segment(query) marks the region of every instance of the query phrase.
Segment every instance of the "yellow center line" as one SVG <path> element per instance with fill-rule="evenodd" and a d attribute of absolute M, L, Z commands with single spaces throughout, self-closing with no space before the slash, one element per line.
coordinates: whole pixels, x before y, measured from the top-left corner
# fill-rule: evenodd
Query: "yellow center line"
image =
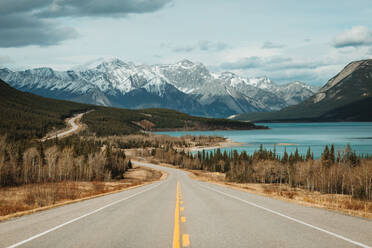
<path fill-rule="evenodd" d="M 178 180 L 177 185 L 177 195 L 175 213 L 174 234 L 173 232 L 173 248 L 180 248 L 180 225 L 179 221 L 180 217 L 179 210 L 179 201 L 180 185 Z"/>
<path fill-rule="evenodd" d="M 184 216 L 181 217 L 181 222 L 185 223 L 186 221 L 186 217 Z"/>
<path fill-rule="evenodd" d="M 184 207 L 181 207 L 180 210 L 183 211 L 184 211 Z"/>

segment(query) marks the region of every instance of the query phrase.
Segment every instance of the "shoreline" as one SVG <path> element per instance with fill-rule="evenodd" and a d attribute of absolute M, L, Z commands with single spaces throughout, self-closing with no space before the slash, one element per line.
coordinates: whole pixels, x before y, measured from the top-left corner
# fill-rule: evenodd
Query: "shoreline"
<path fill-rule="evenodd" d="M 237 142 L 232 140 L 228 138 L 226 138 L 226 140 L 215 145 L 207 146 L 197 146 L 184 149 L 190 152 L 200 151 L 205 150 L 212 150 L 221 148 L 238 147 L 246 145 L 246 143 L 241 142 Z"/>

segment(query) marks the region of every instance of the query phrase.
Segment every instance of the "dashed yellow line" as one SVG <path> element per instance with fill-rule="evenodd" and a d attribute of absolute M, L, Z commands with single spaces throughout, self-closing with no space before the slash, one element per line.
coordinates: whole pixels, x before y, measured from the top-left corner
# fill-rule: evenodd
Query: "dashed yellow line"
<path fill-rule="evenodd" d="M 184 211 L 184 207 L 181 207 L 180 210 L 183 211 Z"/>
<path fill-rule="evenodd" d="M 190 244 L 189 235 L 187 234 L 183 234 L 182 237 L 182 246 L 184 247 L 188 247 Z"/>
<path fill-rule="evenodd" d="M 180 248 L 180 225 L 179 221 L 180 217 L 179 210 L 179 180 L 177 183 L 177 196 L 175 212 L 175 221 L 174 225 L 173 242 L 173 248 Z"/>
<path fill-rule="evenodd" d="M 180 211 L 184 211 L 184 207 L 179 206 L 183 204 L 181 191 L 180 190 L 180 184 L 178 180 L 177 185 L 177 193 L 175 213 L 174 231 L 173 234 L 173 248 L 180 248 L 181 246 L 181 239 L 180 241 L 181 236 L 180 225 L 180 221 L 185 224 L 186 220 L 186 216 L 180 216 Z M 182 247 L 188 247 L 190 246 L 190 242 L 189 235 L 187 234 L 182 234 Z"/>

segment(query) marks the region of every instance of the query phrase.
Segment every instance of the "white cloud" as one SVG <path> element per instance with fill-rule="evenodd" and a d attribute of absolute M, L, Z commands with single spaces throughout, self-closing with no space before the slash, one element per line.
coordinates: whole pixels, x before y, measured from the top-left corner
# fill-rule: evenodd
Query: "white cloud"
<path fill-rule="evenodd" d="M 337 48 L 350 47 L 355 47 L 372 45 L 372 31 L 370 31 L 367 27 L 363 26 L 355 26 L 348 30 L 346 30 L 342 33 L 335 37 L 333 42 L 333 46 Z"/>
<path fill-rule="evenodd" d="M 285 45 L 283 44 L 273 42 L 267 41 L 263 43 L 262 48 L 265 49 L 276 49 L 285 47 Z"/>

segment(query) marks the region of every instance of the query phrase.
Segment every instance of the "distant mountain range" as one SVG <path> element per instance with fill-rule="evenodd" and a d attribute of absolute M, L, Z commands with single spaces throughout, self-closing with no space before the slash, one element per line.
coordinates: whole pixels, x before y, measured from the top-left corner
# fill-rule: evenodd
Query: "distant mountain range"
<path fill-rule="evenodd" d="M 339 73 L 328 81 L 317 93 L 299 104 L 288 107 L 278 111 L 262 113 L 252 113 L 237 115 L 232 117 L 233 119 L 242 120 L 279 122 L 277 121 L 372 121 L 372 60 L 362 60 L 350 63 Z"/>
<path fill-rule="evenodd" d="M 319 89 L 301 82 L 294 82 L 283 85 L 277 85 L 267 78 L 245 78 L 230 72 L 225 72 L 220 74 L 212 73 L 202 64 L 184 60 L 174 64 L 158 65 L 136 65 L 132 63 L 127 63 L 115 58 L 116 59 L 100 60 L 65 71 L 56 71 L 50 68 L 40 68 L 21 71 L 12 71 L 8 69 L 0 69 L 0 78 L 19 90 L 33 93 L 47 97 L 91 104 L 137 109 L 146 108 L 166 108 L 173 109 L 194 115 L 214 117 L 227 117 L 233 115 L 250 112 L 279 110 L 286 107 L 300 102 L 312 96 Z"/>

